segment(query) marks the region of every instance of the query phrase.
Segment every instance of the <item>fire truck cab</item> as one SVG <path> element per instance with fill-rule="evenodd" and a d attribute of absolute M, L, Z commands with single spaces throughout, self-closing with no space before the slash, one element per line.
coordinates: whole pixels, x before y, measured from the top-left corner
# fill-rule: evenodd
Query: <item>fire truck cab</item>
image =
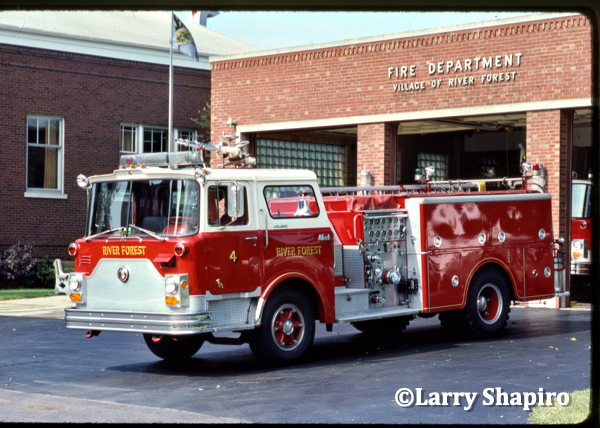
<path fill-rule="evenodd" d="M 105 330 L 142 333 L 150 350 L 161 359 L 173 360 L 192 357 L 205 342 L 237 344 L 248 343 L 255 356 L 272 366 L 293 363 L 303 358 L 313 342 L 316 319 L 328 326 L 347 321 L 366 334 L 398 335 L 416 315 L 427 317 L 438 314 L 443 326 L 451 331 L 462 331 L 481 338 L 498 334 L 507 324 L 511 300 L 524 301 L 563 295 L 562 257 L 552 236 L 550 195 L 526 190 L 471 191 L 471 186 L 460 183 L 425 183 L 407 186 L 320 189 L 314 172 L 303 170 L 208 169 L 194 159 L 198 151 L 123 158 L 119 169 L 111 174 L 77 178 L 88 193 L 88 211 L 85 235 L 69 246 L 69 254 L 75 257 L 75 272 L 63 273 L 61 261 L 56 259 L 56 293 L 68 294 L 77 307 L 65 311 L 66 328 L 89 330 L 85 336 L 92 337 Z M 223 332 L 240 332 L 239 338 L 214 336 Z"/>
<path fill-rule="evenodd" d="M 592 221 L 592 184 L 590 180 L 572 179 L 571 208 L 571 275 L 591 275 L 591 261 L 592 241 L 591 237 Z"/>

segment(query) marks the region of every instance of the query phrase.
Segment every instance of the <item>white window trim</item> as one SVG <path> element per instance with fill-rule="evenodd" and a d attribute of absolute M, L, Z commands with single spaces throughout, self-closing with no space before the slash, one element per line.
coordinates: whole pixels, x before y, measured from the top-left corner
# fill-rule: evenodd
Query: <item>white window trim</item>
<path fill-rule="evenodd" d="M 57 167 L 57 185 L 58 189 L 31 188 L 27 187 L 28 181 L 29 159 L 29 151 L 28 130 L 26 129 L 25 143 L 26 151 L 26 173 L 25 182 L 26 190 L 23 197 L 32 198 L 63 199 L 67 199 L 68 195 L 64 191 L 64 163 L 65 141 L 65 121 L 64 117 L 55 116 L 37 115 L 32 114 L 26 116 L 26 127 L 29 119 L 36 119 L 59 120 L 59 142 L 59 163 Z"/>
<path fill-rule="evenodd" d="M 145 125 L 122 122 L 119 127 L 119 151 L 121 155 L 132 154 L 143 154 L 143 138 L 145 128 L 148 128 L 164 130 L 168 130 L 168 128 L 163 126 Z M 122 128 L 124 126 L 136 128 L 137 129 L 136 142 L 136 152 L 125 152 L 121 150 L 121 140 Z M 195 139 L 197 139 L 197 130 L 192 128 L 173 128 L 173 137 L 172 139 L 174 147 L 167 147 L 167 151 L 170 152 L 181 151 L 180 146 L 175 142 L 179 137 L 179 131 L 192 131 Z"/>

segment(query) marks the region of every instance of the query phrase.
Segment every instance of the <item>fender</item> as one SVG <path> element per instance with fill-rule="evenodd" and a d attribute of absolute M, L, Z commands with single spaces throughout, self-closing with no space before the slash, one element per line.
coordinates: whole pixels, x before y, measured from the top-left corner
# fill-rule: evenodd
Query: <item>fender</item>
<path fill-rule="evenodd" d="M 262 315 L 266 301 L 275 288 L 280 284 L 291 279 L 299 279 L 310 285 L 313 290 L 318 295 L 319 301 L 317 302 L 319 310 L 319 319 L 325 319 L 327 314 L 333 313 L 332 310 L 326 311 L 325 306 L 331 306 L 324 304 L 325 298 L 322 293 L 311 281 L 306 275 L 300 272 L 287 272 L 274 279 L 265 286 L 258 300 L 255 313 L 254 323 L 257 327 L 261 325 Z"/>
<path fill-rule="evenodd" d="M 514 294 L 515 298 L 520 298 L 517 291 L 516 287 L 516 283 L 513 275 L 509 267 L 501 260 L 497 258 L 493 257 L 488 257 L 478 262 L 471 270 L 471 271 L 467 277 L 467 285 L 464 290 L 463 295 L 463 299 L 461 305 L 461 309 L 465 307 L 466 301 L 466 295 L 468 291 L 471 280 L 475 273 L 480 268 L 484 265 L 489 264 L 497 264 L 508 274 Z"/>

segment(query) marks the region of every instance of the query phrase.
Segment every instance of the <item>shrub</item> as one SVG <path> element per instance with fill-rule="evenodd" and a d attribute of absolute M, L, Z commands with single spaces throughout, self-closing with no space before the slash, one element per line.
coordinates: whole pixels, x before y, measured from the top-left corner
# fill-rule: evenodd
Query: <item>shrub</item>
<path fill-rule="evenodd" d="M 5 251 L 0 258 L 0 277 L 3 281 L 4 288 L 30 288 L 34 287 L 41 288 L 52 288 L 54 285 L 54 271 L 52 265 L 47 256 L 42 259 L 38 260 L 33 257 L 33 245 L 29 243 L 23 243 L 19 242 Z"/>
<path fill-rule="evenodd" d="M 38 288 L 50 288 L 54 289 L 55 285 L 55 272 L 54 267 L 52 262 L 47 255 L 42 258 L 38 259 L 33 272 L 35 287 Z"/>

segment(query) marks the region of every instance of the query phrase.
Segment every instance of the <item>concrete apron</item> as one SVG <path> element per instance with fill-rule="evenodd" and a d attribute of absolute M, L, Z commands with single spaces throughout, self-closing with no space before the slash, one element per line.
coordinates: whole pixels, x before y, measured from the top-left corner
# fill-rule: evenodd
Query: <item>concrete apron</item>
<path fill-rule="evenodd" d="M 0 300 L 0 316 L 19 316 L 32 317 L 49 318 L 64 319 L 64 308 L 75 308 L 75 303 L 71 301 L 68 296 L 62 295 L 57 295 L 53 296 L 22 299 Z"/>

